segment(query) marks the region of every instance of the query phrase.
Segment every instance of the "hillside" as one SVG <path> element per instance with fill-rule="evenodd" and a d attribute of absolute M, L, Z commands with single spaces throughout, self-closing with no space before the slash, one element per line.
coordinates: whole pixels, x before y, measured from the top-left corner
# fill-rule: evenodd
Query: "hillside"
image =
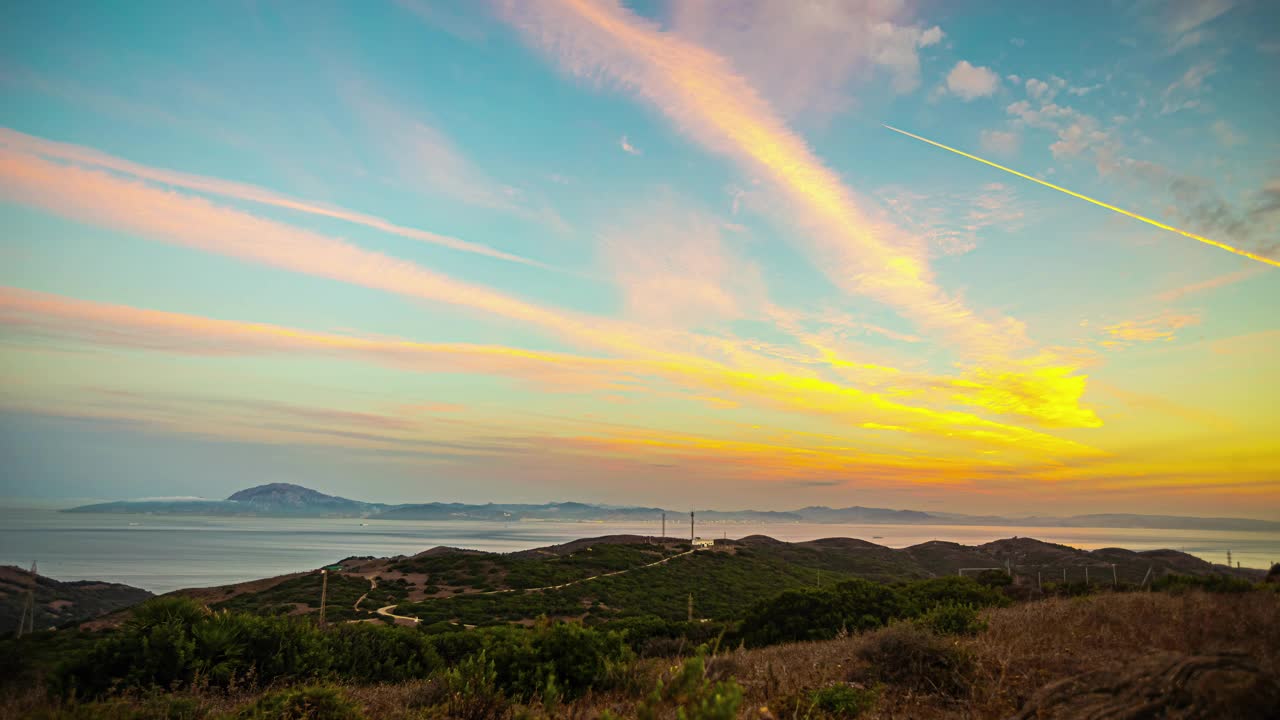
<path fill-rule="evenodd" d="M 34 588 L 34 628 L 40 630 L 81 622 L 137 604 L 153 596 L 149 591 L 120 584 L 92 581 L 61 582 L 47 577 L 35 575 L 26 570 L 11 566 L 0 566 L 0 636 L 16 632 L 29 589 Z"/>
<path fill-rule="evenodd" d="M 976 546 L 936 541 L 898 550 L 855 539 L 837 537 L 791 544 L 761 535 L 718 542 L 712 548 L 691 553 L 687 541 L 622 535 L 583 539 L 564 544 L 506 554 L 437 547 L 412 556 L 343 559 L 328 580 L 328 614 L 331 619 L 389 619 L 376 610 L 390 606 L 394 615 L 416 618 L 423 623 L 454 622 L 470 625 L 525 623 L 542 616 L 603 622 L 638 616 L 653 616 L 672 621 L 686 618 L 691 594 L 697 617 L 720 621 L 736 620 L 755 601 L 788 589 L 830 585 L 852 578 L 894 583 L 957 575 L 962 569 L 1009 567 L 1017 583 L 1033 589 L 1038 582 L 1062 582 L 1083 585 L 1087 567 L 1091 585 L 1111 585 L 1113 581 L 1132 586 L 1173 574 L 1199 576 L 1222 573 L 1253 580 L 1262 579 L 1262 571 L 1225 569 L 1173 550 L 1138 552 L 1116 549 L 1086 551 L 1027 538 L 1013 538 Z M 220 608 L 264 614 L 312 615 L 319 611 L 321 575 L 312 571 L 218 588 L 178 591 Z"/>
<path fill-rule="evenodd" d="M 666 512 L 672 531 L 687 519 L 687 513 L 652 507 L 617 507 L 575 502 L 556 502 L 540 504 L 475 504 L 438 502 L 391 504 L 367 502 L 329 495 L 295 484 L 273 483 L 240 490 L 224 500 L 171 499 L 106 502 L 72 508 L 63 512 L 88 513 L 203 515 L 220 516 L 343 517 L 394 520 L 515 522 L 522 521 L 655 522 Z M 1280 532 L 1280 522 L 1248 519 L 1102 514 L 1067 517 L 1019 517 L 977 516 L 855 506 L 840 508 L 812 506 L 790 511 L 763 510 L 698 510 L 698 519 L 704 523 L 797 523 L 861 525 L 894 524 L 1054 527 L 1153 528 Z"/>

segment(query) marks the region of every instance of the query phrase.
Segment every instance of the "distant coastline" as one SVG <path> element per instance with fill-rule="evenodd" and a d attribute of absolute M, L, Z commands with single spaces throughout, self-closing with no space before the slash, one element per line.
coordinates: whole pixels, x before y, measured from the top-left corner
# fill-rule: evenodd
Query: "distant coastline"
<path fill-rule="evenodd" d="M 221 501 L 184 498 L 105 502 L 65 509 L 60 512 L 79 513 L 237 517 L 350 518 L 378 520 L 484 521 L 517 522 L 609 522 L 634 521 L 667 515 L 673 531 L 684 522 L 685 513 L 656 507 L 616 507 L 574 502 L 535 504 L 502 504 L 428 503 L 386 504 L 347 499 L 291 484 L 275 483 L 242 490 Z M 1042 516 L 1018 517 L 982 516 L 854 506 L 842 508 L 812 506 L 789 511 L 736 510 L 695 510 L 699 523 L 722 525 L 799 523 L 857 525 L 927 525 L 1199 530 L 1262 532 L 1280 532 L 1280 522 L 1254 519 L 1125 514 L 1093 514 L 1064 517 Z"/>

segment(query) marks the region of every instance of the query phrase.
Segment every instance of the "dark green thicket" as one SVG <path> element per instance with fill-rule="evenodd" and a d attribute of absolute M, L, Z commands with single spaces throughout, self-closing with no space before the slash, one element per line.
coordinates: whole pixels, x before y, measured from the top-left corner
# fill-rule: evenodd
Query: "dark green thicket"
<path fill-rule="evenodd" d="M 362 682 L 398 681 L 427 676 L 442 664 L 428 637 L 413 630 L 366 623 L 337 625 L 324 631 L 304 619 L 210 611 L 189 598 L 163 597 L 141 604 L 120 630 L 96 642 L 89 650 L 65 660 L 56 674 L 53 686 L 65 694 L 99 696 L 113 689 L 158 687 L 179 688 L 199 683 L 221 688 L 237 683 L 268 683 L 282 678 L 291 680 L 334 676 Z"/>
<path fill-rule="evenodd" d="M 1152 582 L 1152 590 L 1177 593 L 1196 589 L 1208 592 L 1233 593 L 1247 592 L 1257 588 L 1257 584 L 1236 577 L 1216 575 L 1200 576 L 1170 575 L 1159 578 Z"/>

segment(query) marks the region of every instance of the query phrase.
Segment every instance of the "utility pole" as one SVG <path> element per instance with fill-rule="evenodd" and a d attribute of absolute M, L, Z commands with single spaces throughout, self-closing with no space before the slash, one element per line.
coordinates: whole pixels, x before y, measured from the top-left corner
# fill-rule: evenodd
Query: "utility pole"
<path fill-rule="evenodd" d="M 691 548 L 695 539 L 694 520 L 695 513 L 692 510 L 690 513 L 690 530 L 691 534 L 690 536 Z"/>
<path fill-rule="evenodd" d="M 327 595 L 327 569 L 321 569 L 322 579 L 322 587 L 321 604 L 319 614 L 319 624 L 322 628 L 325 624 L 326 605 Z"/>
<path fill-rule="evenodd" d="M 1085 578 L 1086 586 L 1088 586 L 1090 581 L 1089 574 L 1089 567 L 1085 565 L 1084 571 L 1085 569 Z"/>
<path fill-rule="evenodd" d="M 665 529 L 666 519 L 666 515 L 665 510 L 662 514 L 662 536 L 665 541 L 666 535 Z"/>
<path fill-rule="evenodd" d="M 1228 568 L 1232 568 L 1232 555 L 1231 550 L 1227 550 L 1227 564 Z"/>
<path fill-rule="evenodd" d="M 38 581 L 37 563 L 33 561 L 30 571 L 31 577 L 31 585 L 27 593 L 18 625 L 17 636 L 20 639 L 23 635 L 25 629 L 25 634 L 30 634 L 34 632 L 34 591 Z"/>

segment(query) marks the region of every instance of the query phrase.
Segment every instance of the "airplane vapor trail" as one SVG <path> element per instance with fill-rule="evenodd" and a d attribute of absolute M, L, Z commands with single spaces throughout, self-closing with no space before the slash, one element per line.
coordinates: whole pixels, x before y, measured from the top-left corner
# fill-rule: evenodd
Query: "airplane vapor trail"
<path fill-rule="evenodd" d="M 1280 261 L 1260 255 L 1174 227 L 1158 221 L 1129 211 L 1048 182 L 966 152 L 942 144 L 883 123 L 882 126 L 893 131 L 1023 178 L 1055 190 L 1160 228 L 1269 265 L 1280 267 Z"/>

